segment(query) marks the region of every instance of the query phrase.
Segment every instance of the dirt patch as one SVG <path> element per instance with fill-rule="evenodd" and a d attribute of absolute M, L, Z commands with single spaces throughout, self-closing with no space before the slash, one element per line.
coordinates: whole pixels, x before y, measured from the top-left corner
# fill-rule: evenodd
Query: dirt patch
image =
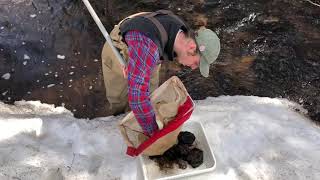
<path fill-rule="evenodd" d="M 182 17 L 194 28 L 205 24 L 217 32 L 221 40 L 221 53 L 218 59 L 218 64 L 211 66 L 210 78 L 203 78 L 198 71 L 191 71 L 175 64 L 166 63 L 163 67 L 162 82 L 172 75 L 178 75 L 183 81 L 192 97 L 196 99 L 203 99 L 209 96 L 232 95 L 250 95 L 286 98 L 301 104 L 309 111 L 309 115 L 313 120 L 320 121 L 320 61 L 320 12 L 318 7 L 304 1 L 273 0 L 268 2 L 260 0 L 221 1 L 215 0 L 185 0 L 181 1 L 151 0 L 117 1 L 113 0 L 99 1 L 92 0 L 91 2 L 109 32 L 115 23 L 132 13 L 140 11 L 151 11 L 163 8 L 171 10 Z M 24 0 L 5 0 L 0 2 L 0 77 L 9 72 L 10 79 L 0 78 L 0 100 L 10 104 L 17 100 L 37 100 L 58 105 L 63 105 L 75 113 L 75 117 L 90 118 L 110 115 L 106 109 L 108 105 L 105 98 L 105 90 L 102 76 L 100 55 L 104 40 L 98 29 L 81 1 L 69 0 L 56 1 Z"/>

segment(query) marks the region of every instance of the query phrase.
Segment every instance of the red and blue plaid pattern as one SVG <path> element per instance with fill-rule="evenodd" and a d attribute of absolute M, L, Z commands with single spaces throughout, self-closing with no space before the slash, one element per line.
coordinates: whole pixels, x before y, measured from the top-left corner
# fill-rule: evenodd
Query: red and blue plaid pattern
<path fill-rule="evenodd" d="M 150 39 L 143 34 L 137 31 L 128 31 L 125 36 L 125 40 L 128 46 L 128 52 L 129 56 L 128 65 L 128 99 L 129 105 L 135 116 L 138 122 L 142 128 L 145 134 L 152 135 L 158 128 L 157 124 L 155 120 L 155 113 L 151 104 L 150 99 L 150 81 L 152 73 L 154 69 L 158 63 L 160 58 L 158 48 L 156 44 Z"/>

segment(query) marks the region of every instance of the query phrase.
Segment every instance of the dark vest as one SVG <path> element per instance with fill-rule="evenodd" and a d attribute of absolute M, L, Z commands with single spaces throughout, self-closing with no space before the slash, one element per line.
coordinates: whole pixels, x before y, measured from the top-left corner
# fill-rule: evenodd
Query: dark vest
<path fill-rule="evenodd" d="M 164 14 L 160 14 L 155 16 L 156 19 L 162 24 L 168 35 L 168 40 L 166 44 L 164 46 L 161 42 L 161 36 L 160 32 L 154 23 L 152 22 L 148 19 L 144 17 L 135 17 L 125 20 L 120 26 L 120 31 L 123 38 L 124 39 L 125 35 L 128 31 L 135 30 L 139 31 L 143 33 L 155 43 L 158 47 L 161 58 L 161 59 L 166 60 L 173 60 L 174 54 L 173 47 L 176 36 L 179 30 L 180 29 L 184 31 L 184 32 L 188 32 L 189 30 L 188 26 L 185 24 L 168 15 Z"/>

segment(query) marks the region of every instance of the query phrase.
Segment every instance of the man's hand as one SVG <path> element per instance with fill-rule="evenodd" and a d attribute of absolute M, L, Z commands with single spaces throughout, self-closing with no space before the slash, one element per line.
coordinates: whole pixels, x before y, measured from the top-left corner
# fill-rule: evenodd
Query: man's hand
<path fill-rule="evenodd" d="M 125 79 L 127 79 L 128 75 L 128 70 L 127 66 L 122 66 L 121 69 L 122 67 L 122 72 Z"/>

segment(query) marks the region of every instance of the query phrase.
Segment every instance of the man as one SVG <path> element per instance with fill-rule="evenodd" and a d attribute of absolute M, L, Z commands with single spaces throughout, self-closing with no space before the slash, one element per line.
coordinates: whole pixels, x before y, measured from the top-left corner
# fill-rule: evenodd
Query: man
<path fill-rule="evenodd" d="M 220 50 L 220 43 L 219 39 L 213 31 L 202 27 L 195 33 L 178 17 L 171 12 L 165 10 L 162 10 L 150 13 L 139 13 L 125 19 L 115 26 L 110 35 L 114 44 L 118 49 L 127 63 L 127 69 L 122 69 L 109 44 L 105 43 L 102 53 L 102 60 L 103 72 L 107 98 L 110 104 L 111 110 L 114 114 L 125 112 L 130 107 L 143 130 L 145 134 L 150 136 L 159 129 L 155 120 L 156 116 L 149 98 L 150 94 L 158 87 L 159 81 L 159 71 L 162 60 L 171 60 L 175 59 L 179 63 L 192 69 L 200 68 L 200 72 L 204 77 L 208 77 L 209 73 L 209 65 L 216 60 Z"/>

